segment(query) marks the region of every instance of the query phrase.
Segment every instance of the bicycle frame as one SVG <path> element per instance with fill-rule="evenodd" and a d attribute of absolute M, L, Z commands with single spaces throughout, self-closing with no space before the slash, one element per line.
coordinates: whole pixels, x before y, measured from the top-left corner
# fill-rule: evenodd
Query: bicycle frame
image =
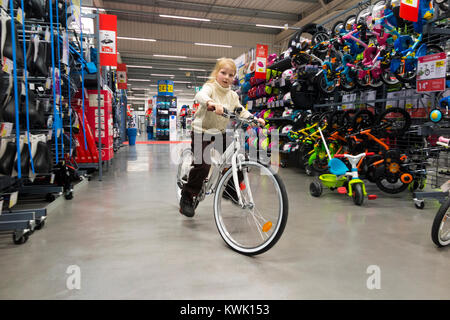
<path fill-rule="evenodd" d="M 198 202 L 204 200 L 205 196 L 215 193 L 225 170 L 228 166 L 230 162 L 231 164 L 232 176 L 235 188 L 240 188 L 238 174 L 238 170 L 241 170 L 243 161 L 245 161 L 245 156 L 241 151 L 241 135 L 237 129 L 242 125 L 237 122 L 234 129 L 233 141 L 222 154 L 219 159 L 215 159 L 211 158 L 211 170 L 209 176 L 205 181 L 198 197 Z M 249 197 L 249 201 L 244 204 L 241 193 L 237 191 L 239 205 L 243 208 L 251 207 L 253 203 L 253 197 L 249 186 L 250 186 L 247 172 L 243 171 L 244 182 L 247 187 L 247 193 Z"/>

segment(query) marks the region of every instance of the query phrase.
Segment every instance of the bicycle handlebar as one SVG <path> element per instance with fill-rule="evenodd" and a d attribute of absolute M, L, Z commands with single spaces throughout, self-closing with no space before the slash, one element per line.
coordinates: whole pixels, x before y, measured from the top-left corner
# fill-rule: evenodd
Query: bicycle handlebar
<path fill-rule="evenodd" d="M 223 114 L 220 116 L 227 118 L 236 120 L 243 123 L 253 124 L 257 124 L 259 126 L 263 127 L 253 115 L 251 118 L 245 119 L 247 118 L 242 118 L 237 115 L 241 113 L 243 109 L 242 107 L 238 107 L 236 108 L 235 108 L 234 112 L 230 112 L 230 111 L 224 108 L 223 110 Z M 216 109 L 214 108 L 213 110 L 209 110 L 212 112 Z"/>

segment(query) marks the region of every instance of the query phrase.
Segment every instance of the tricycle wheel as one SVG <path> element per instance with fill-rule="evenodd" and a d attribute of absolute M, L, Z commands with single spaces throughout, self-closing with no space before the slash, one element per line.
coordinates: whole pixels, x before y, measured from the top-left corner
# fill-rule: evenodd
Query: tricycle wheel
<path fill-rule="evenodd" d="M 364 200 L 364 195 L 362 186 L 359 182 L 358 184 L 354 184 L 352 187 L 352 192 L 354 204 L 359 206 L 363 204 Z"/>
<path fill-rule="evenodd" d="M 318 181 L 312 181 L 310 185 L 310 194 L 315 197 L 320 197 L 323 191 L 323 189 L 322 184 Z"/>

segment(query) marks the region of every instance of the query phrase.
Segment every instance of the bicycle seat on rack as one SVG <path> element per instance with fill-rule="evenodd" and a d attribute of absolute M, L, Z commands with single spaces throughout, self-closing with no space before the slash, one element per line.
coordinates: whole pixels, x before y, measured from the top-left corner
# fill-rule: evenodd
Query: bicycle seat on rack
<path fill-rule="evenodd" d="M 6 149 L 3 155 L 0 159 L 0 174 L 9 175 L 7 176 L 11 175 L 17 150 L 16 145 L 16 143 L 11 141 L 7 143 Z"/>
<path fill-rule="evenodd" d="M 45 142 L 39 141 L 37 145 L 37 148 L 36 153 L 33 159 L 34 163 L 35 172 L 38 173 L 49 173 L 51 169 L 51 158 L 49 152 L 48 146 Z"/>

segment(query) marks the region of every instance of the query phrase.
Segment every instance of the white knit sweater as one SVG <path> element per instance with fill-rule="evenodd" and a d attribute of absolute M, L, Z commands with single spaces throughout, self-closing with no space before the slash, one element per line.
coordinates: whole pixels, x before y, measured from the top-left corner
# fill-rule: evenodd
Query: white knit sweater
<path fill-rule="evenodd" d="M 216 129 L 224 133 L 228 123 L 229 119 L 218 115 L 214 112 L 208 111 L 206 105 L 209 100 L 221 105 L 232 113 L 236 107 L 242 107 L 243 111 L 241 112 L 240 117 L 247 118 L 252 115 L 245 109 L 241 106 L 237 93 L 228 88 L 223 88 L 216 80 L 212 83 L 208 82 L 202 88 L 196 95 L 194 98 L 200 105 L 195 114 L 195 118 L 191 125 L 195 133 L 201 133 L 207 131 L 205 130 Z"/>

